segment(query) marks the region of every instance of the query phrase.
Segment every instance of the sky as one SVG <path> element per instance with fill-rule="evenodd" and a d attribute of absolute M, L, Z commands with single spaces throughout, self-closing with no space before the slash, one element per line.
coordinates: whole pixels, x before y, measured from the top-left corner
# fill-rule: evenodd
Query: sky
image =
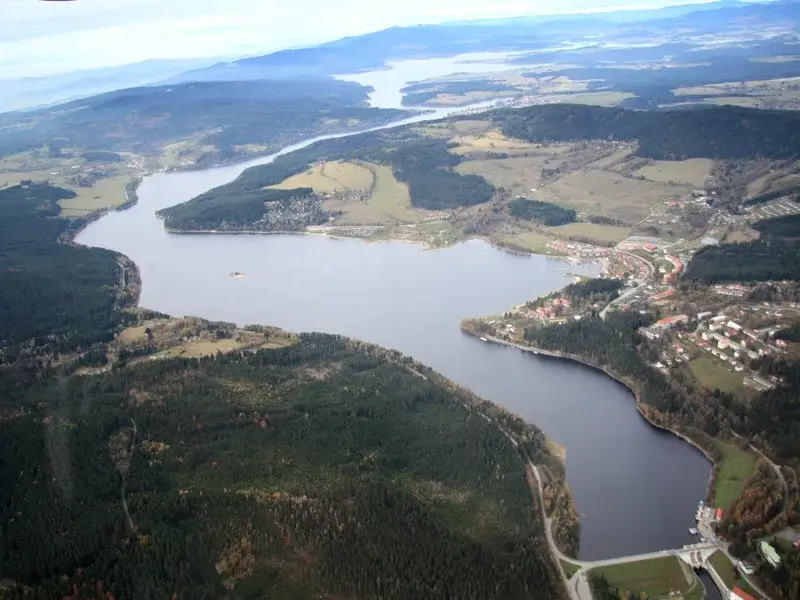
<path fill-rule="evenodd" d="M 394 26 L 497 17 L 605 10 L 612 8 L 652 8 L 671 4 L 698 3 L 704 0 L 401 0 L 193 0 L 77 0 L 70 2 L 45 2 L 38 0 L 0 0 L 0 79 L 41 76 L 132 63 L 149 59 L 247 56 L 268 53 L 284 48 L 310 45 Z"/>

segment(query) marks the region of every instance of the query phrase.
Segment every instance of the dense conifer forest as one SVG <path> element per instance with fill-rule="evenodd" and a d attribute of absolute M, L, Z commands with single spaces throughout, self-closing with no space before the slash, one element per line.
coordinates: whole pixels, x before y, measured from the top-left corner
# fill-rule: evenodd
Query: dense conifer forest
<path fill-rule="evenodd" d="M 696 108 L 692 110 L 636 111 L 617 108 L 562 104 L 551 104 L 514 110 L 504 109 L 495 113 L 494 120 L 508 137 L 534 142 L 594 139 L 637 140 L 638 144 L 637 155 L 654 159 L 678 160 L 696 157 L 721 159 L 762 157 L 771 158 L 790 158 L 800 156 L 800 115 L 795 111 L 767 111 L 729 106 Z"/>
<path fill-rule="evenodd" d="M 511 216 L 526 220 L 538 221 L 547 226 L 555 226 L 567 224 L 575 221 L 577 217 L 576 210 L 565 208 L 552 203 L 522 198 L 513 199 L 509 204 L 509 212 Z"/>
<path fill-rule="evenodd" d="M 563 597 L 555 564 L 551 561 L 520 454 L 474 399 L 410 360 L 335 336 L 303 335 L 296 344 L 280 349 L 197 359 L 153 361 L 91 377 L 73 377 L 35 386 L 16 404 L 17 412 L 0 424 L 2 556 L 0 574 L 10 598 L 39 597 L 95 598 L 107 592 L 112 598 L 315 598 L 322 594 L 359 598 L 526 598 L 547 600 Z M 543 434 L 488 407 L 507 424 L 535 460 L 547 459 Z"/>
<path fill-rule="evenodd" d="M 706 284 L 733 281 L 757 282 L 783 280 L 800 280 L 800 219 L 796 214 L 759 221 L 752 226 L 761 233 L 761 239 L 747 243 L 725 244 L 705 248 L 695 254 L 684 275 L 684 280 L 701 282 Z"/>
<path fill-rule="evenodd" d="M 73 197 L 74 192 L 40 183 L 28 182 L 0 190 L 0 339 L 1 357 L 4 362 L 14 362 L 21 351 L 20 344 L 27 342 L 24 352 L 60 352 L 111 339 L 112 330 L 127 318 L 118 308 L 130 299 L 120 297 L 122 269 L 114 252 L 71 245 L 58 242 L 79 224 L 58 217 L 59 211 L 58 200 Z"/>

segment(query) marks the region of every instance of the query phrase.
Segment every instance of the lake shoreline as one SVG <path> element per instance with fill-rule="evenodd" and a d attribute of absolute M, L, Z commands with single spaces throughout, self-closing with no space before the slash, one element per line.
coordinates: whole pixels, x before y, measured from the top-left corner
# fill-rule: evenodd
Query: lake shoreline
<path fill-rule="evenodd" d="M 650 425 L 655 428 L 668 433 L 686 442 L 707 459 L 712 466 L 712 471 L 706 496 L 710 494 L 710 488 L 719 470 L 719 465 L 709 452 L 686 434 L 655 422 L 646 414 L 642 407 L 647 405 L 642 401 L 641 394 L 632 388 L 630 383 L 605 367 L 595 364 L 581 356 L 557 351 L 547 350 L 533 346 L 509 342 L 489 335 L 476 333 L 461 326 L 462 331 L 467 334 L 479 338 L 483 337 L 490 343 L 515 348 L 535 355 L 557 360 L 561 360 L 580 364 L 591 369 L 596 370 L 625 387 L 634 398 L 637 411 L 642 418 Z"/>

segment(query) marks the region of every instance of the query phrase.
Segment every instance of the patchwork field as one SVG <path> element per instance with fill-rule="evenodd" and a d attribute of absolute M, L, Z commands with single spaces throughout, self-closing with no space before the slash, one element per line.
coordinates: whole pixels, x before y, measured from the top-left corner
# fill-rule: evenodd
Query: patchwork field
<path fill-rule="evenodd" d="M 560 237 L 568 238 L 572 236 L 577 236 L 602 242 L 617 243 L 625 239 L 630 234 L 630 228 L 595 224 L 591 223 L 569 223 L 571 224 L 548 228 L 547 231 Z"/>
<path fill-rule="evenodd" d="M 664 183 L 674 182 L 691 185 L 698 188 L 702 188 L 715 162 L 709 159 L 696 158 L 682 161 L 654 161 L 652 165 L 646 166 L 635 171 L 634 175 L 641 176 L 650 181 Z"/>

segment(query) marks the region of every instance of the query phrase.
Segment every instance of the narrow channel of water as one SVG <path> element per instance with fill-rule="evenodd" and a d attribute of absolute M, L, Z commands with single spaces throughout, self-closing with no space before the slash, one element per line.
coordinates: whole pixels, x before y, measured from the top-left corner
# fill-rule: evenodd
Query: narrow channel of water
<path fill-rule="evenodd" d="M 693 541 L 688 532 L 697 502 L 705 495 L 710 466 L 704 457 L 679 439 L 650 427 L 636 412 L 631 392 L 601 373 L 580 365 L 538 358 L 515 349 L 490 345 L 459 331 L 461 317 L 492 314 L 568 284 L 566 262 L 542 256 L 518 256 L 476 241 L 437 251 L 426 251 L 416 244 L 372 243 L 295 235 L 168 235 L 154 211 L 186 200 L 235 178 L 245 167 L 270 161 L 270 156 L 243 164 L 193 172 L 160 173 L 145 178 L 138 191 L 139 203 L 126 211 L 108 214 L 85 228 L 76 239 L 78 243 L 112 249 L 124 253 L 139 265 L 142 278 L 141 306 L 177 315 L 194 315 L 214 320 L 272 324 L 296 331 L 321 331 L 344 334 L 397 349 L 416 358 L 464 386 L 540 426 L 567 450 L 567 474 L 582 521 L 580 558 L 589 560 L 674 548 Z M 247 274 L 242 280 L 228 277 L 233 270 Z M 314 140 L 295 145 L 280 154 L 308 145 Z M 417 115 L 416 122 L 433 116 Z"/>

